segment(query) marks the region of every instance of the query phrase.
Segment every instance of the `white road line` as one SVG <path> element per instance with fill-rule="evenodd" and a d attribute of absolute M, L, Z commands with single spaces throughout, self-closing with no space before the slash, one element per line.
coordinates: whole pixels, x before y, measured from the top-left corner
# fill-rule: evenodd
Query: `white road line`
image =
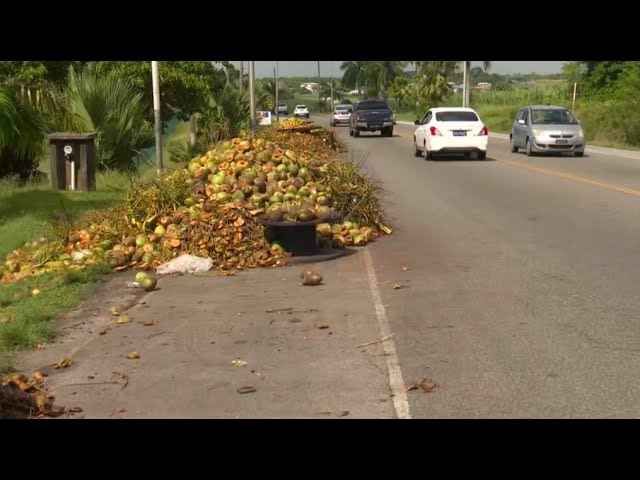
<path fill-rule="evenodd" d="M 389 382 L 393 397 L 393 401 L 396 414 L 399 419 L 411 419 L 406 389 L 395 348 L 395 341 L 392 339 L 382 343 L 383 346 L 389 374 Z M 387 336 L 391 334 L 384 306 L 381 297 L 371 255 L 368 249 L 364 249 L 364 260 L 373 299 L 381 337 Z"/>

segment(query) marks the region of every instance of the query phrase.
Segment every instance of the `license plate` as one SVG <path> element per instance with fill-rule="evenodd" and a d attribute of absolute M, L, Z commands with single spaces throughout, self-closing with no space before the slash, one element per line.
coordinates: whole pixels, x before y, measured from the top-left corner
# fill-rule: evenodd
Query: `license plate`
<path fill-rule="evenodd" d="M 453 131 L 453 135 L 456 136 L 466 136 L 467 131 Z"/>
<path fill-rule="evenodd" d="M 566 140 L 556 140 L 556 144 L 566 144 L 569 142 Z"/>
<path fill-rule="evenodd" d="M 382 125 L 380 124 L 373 124 L 369 127 L 372 128 L 382 128 Z"/>

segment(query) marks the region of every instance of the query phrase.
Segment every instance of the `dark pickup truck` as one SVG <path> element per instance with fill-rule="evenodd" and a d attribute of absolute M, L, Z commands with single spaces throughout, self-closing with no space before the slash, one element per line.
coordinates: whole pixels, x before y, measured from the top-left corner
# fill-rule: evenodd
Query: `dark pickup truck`
<path fill-rule="evenodd" d="M 350 136 L 359 137 L 361 131 L 371 132 L 380 131 L 382 136 L 392 137 L 393 133 L 393 112 L 387 103 L 381 100 L 363 100 L 355 103 L 350 119 Z"/>

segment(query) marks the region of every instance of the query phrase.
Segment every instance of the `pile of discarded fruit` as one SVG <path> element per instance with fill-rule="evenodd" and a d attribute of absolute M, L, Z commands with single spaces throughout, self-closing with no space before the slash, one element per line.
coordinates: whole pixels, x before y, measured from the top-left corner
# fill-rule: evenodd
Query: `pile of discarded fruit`
<path fill-rule="evenodd" d="M 9 281 L 49 272 L 82 269 L 93 263 L 106 262 L 114 269 L 154 268 L 182 253 L 211 258 L 215 267 L 222 271 L 284 265 L 287 254 L 280 244 L 265 239 L 265 230 L 256 220 L 259 216 L 274 221 L 305 221 L 329 218 L 337 211 L 345 221 L 337 226 L 322 222 L 316 227 L 321 244 L 337 247 L 365 244 L 382 234 L 389 234 L 381 201 L 382 190 L 377 182 L 362 174 L 355 163 L 329 157 L 322 139 L 310 133 L 301 143 L 305 148 L 295 151 L 261 137 L 253 141 L 239 138 L 219 143 L 204 155 L 193 158 L 188 166 L 147 184 L 135 185 L 122 201 L 113 207 L 92 212 L 81 221 L 80 228 L 73 227 L 55 242 L 33 242 L 11 253 L 0 269 L 0 279 Z M 323 151 L 325 158 L 314 157 L 315 151 Z"/>
<path fill-rule="evenodd" d="M 64 407 L 54 405 L 53 401 L 54 397 L 50 396 L 44 389 L 44 379 L 41 373 L 35 372 L 33 376 L 29 378 L 22 374 L 14 374 L 4 378 L 0 378 L 0 419 L 23 419 L 43 417 L 54 417 L 62 415 L 66 411 Z"/>

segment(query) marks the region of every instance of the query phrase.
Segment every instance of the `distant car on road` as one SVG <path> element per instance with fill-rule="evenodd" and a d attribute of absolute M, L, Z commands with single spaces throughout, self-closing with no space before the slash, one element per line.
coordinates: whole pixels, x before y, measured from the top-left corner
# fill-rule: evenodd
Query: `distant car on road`
<path fill-rule="evenodd" d="M 393 137 L 394 116 L 393 112 L 386 102 L 379 100 L 363 100 L 358 102 L 354 105 L 350 120 L 350 136 L 359 137 L 362 131 L 371 132 L 380 131 L 382 136 Z"/>
<path fill-rule="evenodd" d="M 488 129 L 483 123 L 476 111 L 470 108 L 454 107 L 440 107 L 429 109 L 423 118 L 414 122 L 418 127 L 414 133 L 414 155 L 418 157 L 423 156 L 427 159 L 433 159 L 435 155 L 462 153 L 467 157 L 474 152 L 479 160 L 485 160 L 488 142 Z"/>
<path fill-rule="evenodd" d="M 571 152 L 578 157 L 583 157 L 586 146 L 586 140 L 580 123 L 568 109 L 564 107 L 547 105 L 535 105 L 522 108 L 517 114 L 514 120 L 510 135 L 511 152 L 516 153 L 522 147 L 528 156 L 538 153 L 554 153 Z"/>
<path fill-rule="evenodd" d="M 309 118 L 310 115 L 308 107 L 305 105 L 296 105 L 293 113 L 294 117 L 302 117 Z"/>
<path fill-rule="evenodd" d="M 281 115 L 288 115 L 288 105 L 286 104 L 280 103 L 282 104 L 278 104 L 277 108 L 275 113 L 277 113 Z"/>
<path fill-rule="evenodd" d="M 350 119 L 353 106 L 348 104 L 343 105 L 339 105 L 335 106 L 330 119 L 330 126 L 334 127 L 334 126 L 342 124 L 349 124 Z"/>

